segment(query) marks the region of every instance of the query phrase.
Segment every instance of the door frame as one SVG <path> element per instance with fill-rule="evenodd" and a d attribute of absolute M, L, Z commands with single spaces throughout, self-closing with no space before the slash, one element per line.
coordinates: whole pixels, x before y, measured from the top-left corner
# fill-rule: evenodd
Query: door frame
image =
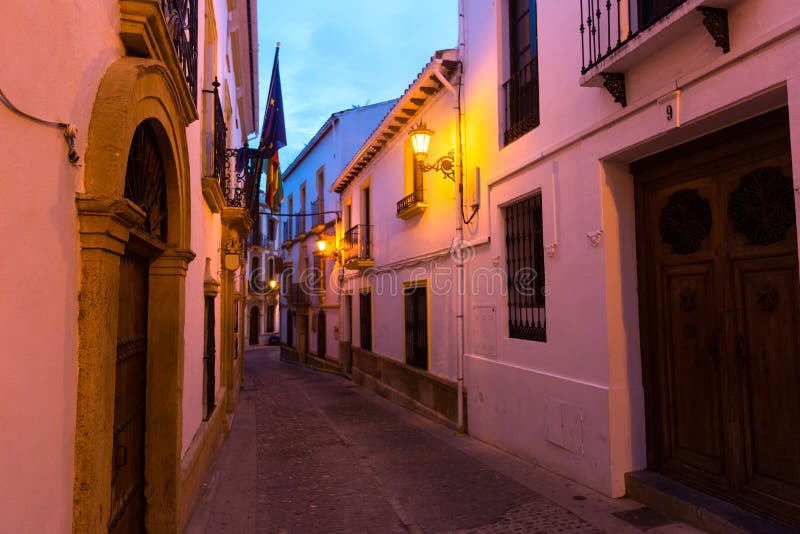
<path fill-rule="evenodd" d="M 190 185 L 185 125 L 197 118 L 195 110 L 188 109 L 177 99 L 172 76 L 162 62 L 125 56 L 108 67 L 99 85 L 91 116 L 85 160 L 85 193 L 76 194 L 80 238 L 81 286 L 78 298 L 78 365 L 73 500 L 73 531 L 78 532 L 106 532 L 109 513 L 114 411 L 114 390 L 120 272 L 120 259 L 146 214 L 124 195 L 127 160 L 134 131 L 145 120 L 152 126 L 164 165 L 167 209 L 167 248 L 150 262 L 148 279 L 148 355 L 145 427 L 159 431 L 145 434 L 145 499 L 154 505 L 146 508 L 145 523 L 149 532 L 173 532 L 181 529 L 181 488 L 182 408 L 185 300 L 185 275 L 194 254 L 190 249 Z"/>

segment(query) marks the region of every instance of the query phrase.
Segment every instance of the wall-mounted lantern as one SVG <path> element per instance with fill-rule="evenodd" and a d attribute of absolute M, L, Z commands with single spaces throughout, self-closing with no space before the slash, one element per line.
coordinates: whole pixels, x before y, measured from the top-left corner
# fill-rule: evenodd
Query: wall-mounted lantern
<path fill-rule="evenodd" d="M 421 163 L 421 168 L 422 172 L 427 172 L 431 170 L 436 170 L 441 172 L 443 177 L 455 181 L 454 170 L 454 153 L 451 149 L 447 155 L 441 157 L 432 164 L 426 164 L 430 140 L 434 132 L 426 127 L 425 122 L 420 122 L 408 132 L 412 145 L 415 158 Z"/>

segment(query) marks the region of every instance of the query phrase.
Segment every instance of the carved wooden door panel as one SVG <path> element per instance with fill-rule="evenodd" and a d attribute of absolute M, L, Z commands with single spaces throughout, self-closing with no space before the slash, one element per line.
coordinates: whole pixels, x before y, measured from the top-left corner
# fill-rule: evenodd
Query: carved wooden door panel
<path fill-rule="evenodd" d="M 144 533 L 145 497 L 144 454 L 147 351 L 147 321 L 148 261 L 128 252 L 120 259 L 120 286 L 116 367 L 114 432 L 112 463 L 111 510 L 108 527 L 110 533 Z"/>
<path fill-rule="evenodd" d="M 790 524 L 800 525 L 800 508 L 800 304 L 794 200 L 786 110 L 780 110 L 632 165 L 637 181 L 637 200 L 644 372 L 647 395 L 648 459 L 650 466 L 678 480 Z"/>

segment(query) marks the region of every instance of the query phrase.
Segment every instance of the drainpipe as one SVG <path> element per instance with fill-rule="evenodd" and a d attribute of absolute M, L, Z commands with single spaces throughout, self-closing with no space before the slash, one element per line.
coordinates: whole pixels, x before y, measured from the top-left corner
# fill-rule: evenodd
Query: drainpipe
<path fill-rule="evenodd" d="M 460 63 L 460 71 L 458 81 L 458 91 L 454 91 L 449 82 L 445 85 L 457 98 L 457 135 L 459 163 L 458 161 L 459 178 L 457 199 L 458 205 L 458 215 L 456 231 L 457 271 L 458 310 L 456 318 L 457 328 L 457 426 L 459 431 L 464 431 L 464 404 L 463 393 L 464 371 L 465 335 L 464 323 L 465 315 L 465 277 L 463 245 L 464 241 L 463 190 L 463 148 L 461 134 L 462 123 L 461 94 L 465 35 L 464 12 L 464 0 L 459 0 L 459 28 L 458 59 Z M 435 72 L 440 79 L 445 78 L 441 74 L 437 65 Z"/>

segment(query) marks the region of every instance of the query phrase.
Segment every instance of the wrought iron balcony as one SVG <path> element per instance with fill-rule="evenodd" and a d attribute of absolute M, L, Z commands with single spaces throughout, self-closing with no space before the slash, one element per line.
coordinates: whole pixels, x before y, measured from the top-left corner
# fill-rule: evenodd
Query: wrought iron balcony
<path fill-rule="evenodd" d="M 374 262 L 372 246 L 372 232 L 373 226 L 364 224 L 354 226 L 345 232 L 342 245 L 343 260 L 345 267 L 353 269 L 360 269 L 372 266 Z"/>
<path fill-rule="evenodd" d="M 309 305 L 310 300 L 308 292 L 302 283 L 292 283 L 285 294 L 289 305 L 297 307 L 304 307 Z"/>
<path fill-rule="evenodd" d="M 274 248 L 274 241 L 269 239 L 268 236 L 258 233 L 251 233 L 247 239 L 248 245 L 251 246 L 266 248 L 270 249 Z"/>
<path fill-rule="evenodd" d="M 425 201 L 425 193 L 423 189 L 419 188 L 413 191 L 413 192 L 397 202 L 397 218 L 408 219 L 420 213 L 424 212 L 427 207 L 427 203 Z"/>
<path fill-rule="evenodd" d="M 178 60 L 180 64 L 192 95 L 196 100 L 197 90 L 198 31 L 198 0 L 160 0 L 161 7 L 169 34 L 172 40 Z"/>
<path fill-rule="evenodd" d="M 295 223 L 295 235 L 299 236 L 306 233 L 306 218 L 304 213 L 301 209 L 301 211 L 296 212 Z"/>
<path fill-rule="evenodd" d="M 504 144 L 508 144 L 539 125 L 540 121 L 539 96 L 538 56 L 514 73 L 503 85 L 505 96 L 505 121 Z"/>
<path fill-rule="evenodd" d="M 628 42 L 632 38 L 668 14 L 687 0 L 632 0 L 624 4 L 619 0 L 579 0 L 581 17 L 579 28 L 582 44 L 582 74 L 587 72 Z"/>
<path fill-rule="evenodd" d="M 311 202 L 310 206 L 311 214 L 311 225 L 313 229 L 319 226 L 323 226 L 325 224 L 324 209 L 324 202 L 322 198 L 321 198 L 316 201 Z"/>

